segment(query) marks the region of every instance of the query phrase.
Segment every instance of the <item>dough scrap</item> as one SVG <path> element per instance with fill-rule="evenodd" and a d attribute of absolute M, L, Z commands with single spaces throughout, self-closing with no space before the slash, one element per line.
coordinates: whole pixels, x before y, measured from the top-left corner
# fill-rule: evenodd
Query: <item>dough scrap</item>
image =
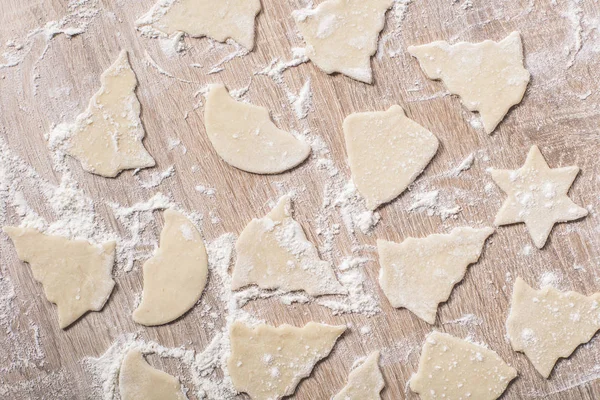
<path fill-rule="evenodd" d="M 311 149 L 308 144 L 297 139 L 291 134 L 278 128 L 271 120 L 269 113 L 266 108 L 234 100 L 223 85 L 211 85 L 206 97 L 205 116 L 205 125 L 208 136 L 215 150 L 222 159 L 234 167 L 249 172 L 259 174 L 277 174 L 295 167 L 304 161 L 310 153 Z"/>
<path fill-rule="evenodd" d="M 484 347 L 457 338 L 447 334 L 434 331 L 427 336 L 422 351 L 419 362 L 418 372 L 412 376 L 409 383 L 411 390 L 419 394 L 420 398 L 424 400 L 443 399 L 459 399 L 494 400 L 501 396 L 510 382 L 517 376 L 517 371 L 502 360 L 497 353 Z"/>
<path fill-rule="evenodd" d="M 507 335 L 514 350 L 523 352 L 542 376 L 547 379 L 559 358 L 568 358 L 580 344 L 588 342 L 600 328 L 600 293 L 587 296 L 573 291 L 561 292 L 550 286 L 546 286 L 538 290 L 531 288 L 519 277 L 515 280 L 510 311 L 507 321 Z"/>
<path fill-rule="evenodd" d="M 408 238 L 401 243 L 396 243 L 378 239 L 377 244 L 381 267 L 379 281 L 383 291 L 394 308 L 406 308 L 431 325 L 435 323 L 438 305 L 443 302 L 447 301 L 455 285 L 463 279 L 469 264 L 475 263 L 479 258 L 486 240 L 495 230 L 488 228 L 475 229 L 468 227 L 454 228 L 449 234 L 435 234 L 422 238 Z"/>
<path fill-rule="evenodd" d="M 253 327 L 248 326 L 241 322 L 235 321 L 230 328 L 231 354 L 228 360 L 228 369 L 234 386 L 237 391 L 246 393 L 254 400 L 275 400 L 293 394 L 300 381 L 309 376 L 316 363 L 329 355 L 338 339 L 346 329 L 346 325 L 334 326 L 311 322 L 300 328 L 285 324 L 278 327 L 263 324 Z"/>
<path fill-rule="evenodd" d="M 241 233 L 236 243 L 237 259 L 233 270 L 232 283 L 232 289 L 237 290 L 250 285 L 256 285 L 263 289 L 279 289 L 285 291 L 295 291 L 302 290 L 311 296 L 317 296 L 329 294 L 342 294 L 346 293 L 345 289 L 338 281 L 330 263 L 320 259 L 316 248 L 307 238 L 300 224 L 292 218 L 291 198 L 287 195 L 282 197 L 272 211 L 263 218 L 252 220 Z"/>
<path fill-rule="evenodd" d="M 352 174 L 352 178 L 360 194 L 365 197 L 368 209 L 374 210 L 382 204 L 392 200 L 402 193 L 423 171 L 437 152 L 439 143 L 437 138 L 429 131 L 407 117 L 400 106 L 395 105 L 383 112 L 367 112 L 350 114 L 344 121 L 343 127 L 349 163 Z"/>
<path fill-rule="evenodd" d="M 349 375 L 347 384 L 338 394 L 334 396 L 332 400 L 377 400 L 381 399 L 380 393 L 385 386 L 385 382 L 379 367 L 379 351 L 373 351 L 361 365 L 352 371 Z"/>
<path fill-rule="evenodd" d="M 587 209 L 578 206 L 569 198 L 567 194 L 579 171 L 578 167 L 574 166 L 550 169 L 537 146 L 532 146 L 522 167 L 516 170 L 491 170 L 491 175 L 496 184 L 508 195 L 497 214 L 494 222 L 496 226 L 506 225 L 524 222 L 536 247 L 541 249 L 545 244 L 555 223 L 571 221 L 585 217 L 588 213 Z"/>
<path fill-rule="evenodd" d="M 373 80 L 371 65 L 371 58 L 376 52 L 380 32 L 384 29 L 386 11 L 392 6 L 394 0 L 327 0 L 311 10 L 298 10 L 294 12 L 296 23 L 306 43 L 306 55 L 322 70 L 328 74 L 339 72 L 353 79 L 370 84 Z"/>
<path fill-rule="evenodd" d="M 159 0 L 147 13 L 136 21 L 136 25 L 142 32 L 151 33 L 151 36 L 156 36 L 156 30 L 165 35 L 170 35 L 182 32 L 194 38 L 209 37 L 220 42 L 224 42 L 228 39 L 232 39 L 248 50 L 252 50 L 254 46 L 255 34 L 255 19 L 261 9 L 260 0 L 228 0 L 224 1 L 204 0 Z"/>
<path fill-rule="evenodd" d="M 514 32 L 498 43 L 488 40 L 476 44 L 465 42 L 461 42 L 451 45 L 444 41 L 438 41 L 425 45 L 408 47 L 408 53 L 417 58 L 421 67 L 429 79 L 441 80 L 451 93 L 460 96 L 462 104 L 470 111 L 476 111 L 480 113 L 486 133 L 492 133 L 496 127 L 502 120 L 511 107 L 521 102 L 530 79 L 530 74 L 525 68 L 523 62 L 523 50 L 520 33 Z"/>
<path fill-rule="evenodd" d="M 165 222 L 160 239 L 160 245 L 153 257 L 143 264 L 144 285 L 141 304 L 133 313 L 133 318 L 136 323 L 148 326 L 161 325 L 175 320 L 194 306 L 201 296 L 206 284 L 208 272 L 208 263 L 206 250 L 201 235 L 193 224 L 181 213 L 172 209 L 168 209 L 164 212 Z"/>
<path fill-rule="evenodd" d="M 74 124 L 63 124 L 58 126 L 65 138 L 65 152 L 80 161 L 83 169 L 88 172 L 107 177 L 116 177 L 122 170 L 151 167 L 155 165 L 155 161 L 145 148 L 142 142 L 145 134 L 140 117 L 140 104 L 135 93 L 137 82 L 136 76 L 129 63 L 127 52 L 122 49 L 117 60 L 101 75 L 101 88 L 91 99 L 85 112 L 77 116 Z"/>
<path fill-rule="evenodd" d="M 34 229 L 6 226 L 2 228 L 12 240 L 20 260 L 29 263 L 35 280 L 42 284 L 46 298 L 57 306 L 59 326 L 62 330 L 66 328 L 89 311 L 100 311 L 104 306 L 113 290 L 115 283 L 112 278 L 112 269 L 114 264 L 116 243 L 112 241 L 96 246 L 84 240 L 70 240 L 65 237 L 45 235 Z"/>
<path fill-rule="evenodd" d="M 130 350 L 125 357 L 122 363 L 119 374 L 119 386 L 120 396 L 122 400 L 187 400 L 187 397 L 183 394 L 179 380 L 173 376 L 150 366 L 144 359 L 139 350 Z"/>

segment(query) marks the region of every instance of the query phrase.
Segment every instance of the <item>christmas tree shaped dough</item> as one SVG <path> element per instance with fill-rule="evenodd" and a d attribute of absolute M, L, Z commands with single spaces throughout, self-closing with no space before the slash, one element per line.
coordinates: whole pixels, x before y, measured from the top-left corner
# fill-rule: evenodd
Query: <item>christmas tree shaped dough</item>
<path fill-rule="evenodd" d="M 444 41 L 438 41 L 425 45 L 408 47 L 409 53 L 418 59 L 420 65 L 429 79 L 441 80 L 451 93 L 460 96 L 462 102 L 469 111 L 476 111 L 480 113 L 485 131 L 490 134 L 504 117 L 511 107 L 519 103 L 522 99 L 529 81 L 530 75 L 523 65 L 523 51 L 521 39 L 519 32 L 513 32 L 499 43 L 488 40 L 477 44 L 462 42 L 452 45 Z"/>
<path fill-rule="evenodd" d="M 115 241 L 106 242 L 100 247 L 83 240 L 72 240 L 62 237 L 45 235 L 34 229 L 7 226 L 2 229 L 8 234 L 15 246 L 19 259 L 30 264 L 34 278 L 42 284 L 47 299 L 57 305 L 59 325 L 63 330 L 89 311 L 99 311 L 103 308 L 111 293 L 115 284 L 112 278 L 112 271 L 115 254 Z"/>
<path fill-rule="evenodd" d="M 543 247 L 555 223 L 572 221 L 588 215 L 587 209 L 577 206 L 567 195 L 569 189 L 579 172 L 579 168 L 575 166 L 550 169 L 537 146 L 532 146 L 528 154 L 524 165 L 519 170 L 491 170 L 492 178 L 496 183 L 508 196 L 495 218 L 494 225 L 499 226 L 524 222 L 536 247 L 541 248 Z"/>
<path fill-rule="evenodd" d="M 379 368 L 379 352 L 375 351 L 358 367 L 349 374 L 347 385 L 331 400 L 377 400 L 381 399 L 380 392 L 385 387 L 385 382 Z"/>
<path fill-rule="evenodd" d="M 327 0 L 311 10 L 298 10 L 294 14 L 297 25 L 306 43 L 306 54 L 320 69 L 329 74 L 339 72 L 353 79 L 367 83 L 372 83 L 371 57 L 376 53 L 379 34 L 384 27 L 386 10 L 392 6 L 394 0 Z"/>
<path fill-rule="evenodd" d="M 419 394 L 420 398 L 424 400 L 445 399 L 453 399 L 494 400 L 501 396 L 507 386 L 517 375 L 517 371 L 508 365 L 493 351 L 486 348 L 444 333 L 434 331 L 426 338 L 419 361 L 418 372 L 412 376 L 409 383 L 411 390 Z"/>
<path fill-rule="evenodd" d="M 129 169 L 150 167 L 155 165 L 154 160 L 144 147 L 142 141 L 145 134 L 140 117 L 140 104 L 135 93 L 137 80 L 128 60 L 127 52 L 123 50 L 116 61 L 101 75 L 101 88 L 91 99 L 86 111 L 76 117 L 76 121 L 72 124 L 63 124 L 58 126 L 55 131 L 64 139 L 64 151 L 81 162 L 83 169 L 92 173 L 107 177 L 114 177 L 124 170 Z"/>
<path fill-rule="evenodd" d="M 383 291 L 393 307 L 398 308 L 402 307 L 406 308 L 422 319 L 430 324 L 434 324 L 439 303 L 447 301 L 455 284 L 462 280 L 469 264 L 476 262 L 479 258 L 486 240 L 495 230 L 491 228 L 476 229 L 468 227 L 454 228 L 449 234 L 435 234 L 422 238 L 408 238 L 401 243 L 378 240 L 377 245 L 381 267 L 379 281 Z"/>
<path fill-rule="evenodd" d="M 233 323 L 230 329 L 231 354 L 228 360 L 228 369 L 234 386 L 237 391 L 246 393 L 254 400 L 275 400 L 293 394 L 299 382 L 309 376 L 315 364 L 320 360 L 328 356 L 340 335 L 345 331 L 346 326 L 333 326 L 311 322 L 300 328 L 285 324 L 278 327 L 262 324 L 252 328 L 238 321 Z"/>
<path fill-rule="evenodd" d="M 403 192 L 416 178 L 424 169 L 436 153 L 438 148 L 438 140 L 432 133 L 407 117 L 400 106 L 394 105 L 384 112 L 368 112 L 351 114 L 344 120 L 343 127 L 349 162 L 353 181 L 361 195 L 366 199 L 367 207 L 373 210 L 382 204 L 390 201 Z"/>
<path fill-rule="evenodd" d="M 200 298 L 206 284 L 208 271 L 207 253 L 201 235 L 193 224 L 181 213 L 172 209 L 167 209 L 164 214 L 165 218 L 165 224 L 160 236 L 160 245 L 153 257 L 146 261 L 143 267 L 144 285 L 141 304 L 133 313 L 134 322 L 148 326 L 165 324 L 174 320 L 182 315 L 195 305 Z"/>
<path fill-rule="evenodd" d="M 137 350 L 132 350 L 127 353 L 122 363 L 119 374 L 119 388 L 121 400 L 187 400 L 187 397 L 183 394 L 179 380 L 175 377 L 152 367 L 145 361 L 141 353 Z"/>
<path fill-rule="evenodd" d="M 146 14 L 136 21 L 137 28 L 144 32 L 156 36 L 160 34 L 167 35 L 183 32 L 192 37 L 198 38 L 207 36 L 220 42 L 224 42 L 228 39 L 232 39 L 250 51 L 254 47 L 255 29 L 255 18 L 261 9 L 260 0 L 228 0 L 224 1 L 204 0 L 159 0 Z"/>
<path fill-rule="evenodd" d="M 525 353 L 536 369 L 543 377 L 548 378 L 555 364 L 559 358 L 569 357 L 579 345 L 588 342 L 600 328 L 600 292 L 587 297 L 575 291 L 561 292 L 550 286 L 546 286 L 539 290 L 535 290 L 527 285 L 521 278 L 517 278 L 514 286 L 510 312 L 507 322 L 507 335 L 514 350 Z"/>
<path fill-rule="evenodd" d="M 206 97 L 205 118 L 205 125 L 208 136 L 215 150 L 220 157 L 232 166 L 248 172 L 260 174 L 277 174 L 293 168 L 303 162 L 310 153 L 310 146 L 306 143 L 297 139 L 293 135 L 278 128 L 271 120 L 267 109 L 250 104 L 236 101 L 230 96 L 226 88 L 222 85 L 211 85 Z"/>

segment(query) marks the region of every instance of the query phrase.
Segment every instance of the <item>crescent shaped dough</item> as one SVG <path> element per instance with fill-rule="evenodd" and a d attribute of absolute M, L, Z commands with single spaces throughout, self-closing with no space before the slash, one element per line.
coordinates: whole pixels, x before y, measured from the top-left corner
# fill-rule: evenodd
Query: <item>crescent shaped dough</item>
<path fill-rule="evenodd" d="M 266 108 L 234 100 L 223 85 L 211 85 L 206 97 L 205 118 L 205 125 L 208 136 L 215 150 L 222 159 L 234 167 L 249 172 L 259 174 L 277 174 L 293 168 L 303 162 L 309 156 L 311 148 L 308 144 L 297 139 L 291 134 L 276 127 L 272 121 Z"/>
<path fill-rule="evenodd" d="M 164 214 L 165 218 L 165 224 L 160 236 L 160 246 L 153 257 L 146 261 L 143 267 L 143 273 L 144 285 L 141 304 L 133 313 L 133 318 L 135 322 L 143 325 L 150 326 L 165 324 L 178 318 L 194 306 L 201 296 L 207 281 L 208 268 L 207 253 L 201 236 L 193 224 L 182 214 L 172 209 L 167 209 Z"/>

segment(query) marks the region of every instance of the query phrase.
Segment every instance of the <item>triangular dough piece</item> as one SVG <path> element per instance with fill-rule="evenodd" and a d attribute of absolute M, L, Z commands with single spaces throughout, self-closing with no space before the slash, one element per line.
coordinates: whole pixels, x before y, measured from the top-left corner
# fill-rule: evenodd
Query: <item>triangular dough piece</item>
<path fill-rule="evenodd" d="M 400 106 L 394 105 L 384 112 L 367 112 L 350 114 L 344 121 L 343 126 L 349 162 L 353 181 L 361 195 L 365 197 L 369 209 L 374 210 L 381 204 L 391 201 L 403 192 L 425 168 L 437 152 L 439 142 L 437 138 L 429 131 L 407 117 Z"/>
<path fill-rule="evenodd" d="M 71 240 L 58 236 L 51 236 L 43 234 L 34 229 L 7 226 L 2 229 L 8 234 L 15 246 L 19 259 L 30 264 L 34 278 L 42 284 L 47 299 L 57 305 L 59 325 L 63 330 L 89 311 L 99 311 L 103 308 L 111 293 L 115 284 L 112 278 L 112 270 L 114 262 L 116 245 L 114 241 L 106 242 L 100 247 L 83 240 Z"/>
<path fill-rule="evenodd" d="M 452 45 L 444 41 L 438 41 L 425 45 L 408 47 L 409 53 L 418 59 L 420 65 L 429 79 L 441 80 L 451 93 L 460 96 L 462 102 L 469 111 L 479 111 L 486 132 L 491 133 L 502 120 L 511 107 L 519 103 L 522 99 L 530 79 L 530 75 L 523 65 L 523 51 L 520 32 L 513 32 L 499 43 L 488 40 L 477 44 L 462 42 Z"/>
<path fill-rule="evenodd" d="M 232 283 L 232 289 L 237 290 L 250 285 L 256 285 L 263 289 L 280 289 L 286 291 L 295 291 L 302 290 L 312 296 L 316 296 L 328 294 L 342 294 L 346 291 L 337 280 L 334 272 L 330 263 L 320 259 L 316 248 L 307 238 L 300 224 L 292 218 L 291 198 L 286 195 L 281 198 L 275 208 L 263 218 L 252 220 L 241 233 L 236 243 L 237 259 L 233 270 Z"/>
<path fill-rule="evenodd" d="M 136 22 L 136 26 L 142 31 L 155 29 L 167 35 L 183 32 L 192 37 L 198 38 L 207 36 L 220 42 L 224 42 L 230 38 L 250 51 L 254 47 L 255 29 L 255 18 L 261 9 L 260 0 L 229 0 L 225 1 L 203 0 L 159 0 L 149 11 Z"/>
<path fill-rule="evenodd" d="M 315 364 L 322 359 L 328 356 L 340 335 L 345 331 L 346 325 L 334 326 L 310 322 L 301 328 L 295 327 L 285 324 L 278 327 L 262 324 L 255 327 L 248 326 L 236 320 L 230 328 L 231 354 L 228 360 L 228 369 L 234 386 L 237 391 L 247 393 L 254 400 L 275 400 L 293 394 L 300 381 L 309 376 Z"/>
<path fill-rule="evenodd" d="M 132 350 L 127 353 L 122 363 L 119 374 L 119 386 L 120 396 L 122 400 L 187 400 L 187 397 L 183 394 L 179 380 L 173 376 L 150 366 L 144 359 L 141 353 L 137 350 Z"/>
<path fill-rule="evenodd" d="M 79 160 L 86 171 L 106 177 L 116 177 L 122 170 L 151 167 L 155 165 L 154 160 L 144 147 L 142 141 L 145 134 L 140 117 L 140 104 L 135 93 L 137 82 L 136 76 L 129 63 L 127 53 L 124 49 L 116 61 L 101 75 L 101 88 L 91 99 L 86 111 L 78 116 L 73 124 L 65 124 L 57 126 L 66 141 L 65 146 L 66 153 Z"/>
<path fill-rule="evenodd" d="M 428 335 L 422 350 L 419 362 L 418 372 L 412 376 L 409 383 L 411 390 L 419 394 L 421 400 L 452 399 L 494 400 L 501 396 L 507 386 L 517 375 L 517 371 L 502 360 L 497 353 L 484 347 L 457 338 L 447 334 L 434 331 Z"/>
<path fill-rule="evenodd" d="M 548 378 L 555 364 L 559 358 L 569 357 L 579 345 L 588 342 L 600 328 L 600 293 L 587 296 L 573 291 L 561 292 L 549 285 L 537 291 L 530 287 L 519 277 L 515 282 L 512 298 L 510 313 L 507 320 L 507 335 L 514 350 L 525 353 L 536 369 L 543 377 Z"/>
<path fill-rule="evenodd" d="M 272 121 L 266 108 L 234 100 L 223 85 L 211 85 L 206 97 L 205 116 L 205 125 L 208 136 L 217 153 L 224 161 L 237 168 L 248 172 L 260 174 L 277 174 L 295 167 L 304 161 L 310 153 L 311 148 L 308 144 L 297 139 L 291 134 L 276 127 Z"/>
<path fill-rule="evenodd" d="M 394 0 L 329 0 L 320 4 L 312 10 L 298 10 L 294 14 L 297 25 L 306 43 L 306 55 L 322 70 L 328 74 L 339 72 L 356 80 L 367 83 L 372 83 L 371 57 L 376 53 L 379 34 L 384 27 L 386 10 L 392 6 Z"/>
<path fill-rule="evenodd" d="M 165 222 L 160 239 L 160 246 L 152 258 L 145 262 L 143 267 L 144 285 L 141 304 L 133 313 L 133 318 L 135 322 L 146 326 L 161 325 L 175 320 L 194 306 L 201 296 L 206 284 L 208 271 L 207 253 L 201 236 L 195 226 L 181 213 L 172 209 L 168 209 L 164 212 Z"/>
<path fill-rule="evenodd" d="M 353 370 L 349 375 L 347 385 L 331 400 L 377 400 L 381 399 L 380 393 L 385 386 L 385 382 L 379 367 L 379 361 L 380 353 L 376 351 L 371 353 L 367 359 L 358 367 Z"/>
<path fill-rule="evenodd" d="M 393 307 L 400 308 L 406 308 L 422 319 L 430 324 L 434 324 L 439 303 L 447 301 L 454 286 L 463 279 L 469 264 L 477 262 L 479 258 L 486 240 L 495 230 L 488 228 L 475 229 L 468 227 L 454 228 L 449 234 L 435 234 L 422 238 L 408 238 L 401 243 L 396 243 L 378 239 L 377 244 L 381 268 L 379 278 L 380 286 Z"/>

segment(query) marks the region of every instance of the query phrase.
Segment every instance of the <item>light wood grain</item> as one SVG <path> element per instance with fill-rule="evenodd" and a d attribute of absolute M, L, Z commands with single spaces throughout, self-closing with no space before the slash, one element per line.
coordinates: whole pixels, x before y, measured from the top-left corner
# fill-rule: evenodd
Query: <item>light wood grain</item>
<path fill-rule="evenodd" d="M 204 130 L 202 108 L 194 110 L 197 90 L 209 83 L 224 82 L 231 90 L 251 84 L 247 99 L 270 109 L 279 126 L 287 130 L 308 128 L 324 140 L 340 173 L 349 176 L 341 127 L 344 117 L 355 111 L 384 110 L 395 103 L 404 107 L 408 116 L 436 134 L 442 145 L 433 162 L 410 190 L 381 209 L 382 220 L 371 235 L 352 237 L 344 230 L 335 239 L 336 251 L 331 261 L 339 263 L 355 243 L 373 245 L 377 237 L 394 240 L 449 231 L 454 225 L 489 226 L 504 197 L 495 187 L 486 192 L 483 188 L 492 182 L 486 168 L 519 168 L 531 144 L 538 144 L 551 167 L 578 165 L 583 171 L 569 194 L 576 203 L 592 207 L 591 215 L 581 221 L 556 226 L 545 248 L 523 256 L 523 247 L 532 244 L 523 225 L 501 227 L 490 240 L 479 263 L 475 264 L 439 311 L 437 323 L 432 328 L 406 310 L 392 309 L 376 284 L 379 267 L 374 252 L 366 253 L 375 260 L 367 265 L 368 284 L 381 298 L 382 313 L 371 318 L 360 315 L 333 316 L 330 310 L 314 304 L 286 306 L 273 299 L 252 302 L 245 308 L 270 322 L 300 325 L 312 320 L 353 325 L 329 357 L 317 366 L 311 377 L 300 384 L 295 396 L 299 399 L 327 399 L 344 385 L 353 360 L 381 348 L 383 370 L 387 384 L 384 399 L 418 398 L 406 391 L 406 382 L 417 369 L 420 343 L 433 328 L 486 343 L 521 374 L 502 399 L 600 399 L 598 368 L 600 345 L 597 337 L 558 364 L 549 381 L 541 378 L 522 354 L 513 353 L 505 337 L 505 324 L 514 278 L 519 275 L 535 287 L 543 271 L 560 273 L 563 287 L 588 294 L 600 290 L 598 220 L 595 210 L 598 205 L 599 83 L 599 7 L 595 0 L 571 1 L 473 1 L 473 8 L 463 8 L 464 1 L 436 0 L 412 2 L 399 29 L 373 60 L 375 85 L 365 85 L 340 75 L 328 76 L 308 62 L 283 73 L 288 89 L 297 94 L 308 77 L 312 83 L 314 110 L 303 123 L 296 119 L 283 89 L 268 77 L 253 75 L 276 58 L 290 59 L 292 47 L 301 46 L 290 12 L 305 5 L 301 0 L 263 0 L 263 10 L 257 19 L 257 42 L 254 52 L 225 64 L 223 72 L 207 75 L 210 67 L 227 54 L 209 53 L 209 40 L 185 39 L 190 48 L 183 56 L 167 58 L 156 41 L 140 37 L 132 24 L 155 0 L 125 1 L 100 0 L 100 13 L 84 34 L 69 39 L 62 35 L 53 39 L 41 60 L 45 42 L 38 39 L 21 66 L 0 70 L 0 133 L 13 150 L 49 180 L 59 182 L 44 137 L 52 124 L 73 120 L 99 86 L 99 75 L 110 65 L 122 48 L 126 48 L 139 81 L 138 93 L 147 136 L 144 143 L 157 161 L 156 171 L 175 164 L 176 175 L 152 190 L 143 189 L 129 171 L 112 180 L 85 173 L 75 161 L 68 160 L 82 189 L 98 202 L 97 213 L 113 230 L 122 230 L 106 203 L 117 202 L 127 205 L 150 198 L 154 192 L 168 193 L 184 209 L 204 214 L 203 234 L 208 242 L 227 232 L 239 233 L 251 218 L 263 216 L 269 209 L 268 203 L 289 190 L 296 190 L 296 216 L 311 240 L 320 244 L 324 238 L 317 235 L 314 218 L 321 205 L 326 175 L 318 169 L 314 158 L 288 173 L 276 176 L 258 176 L 239 171 L 222 162 L 211 147 Z M 149 328 L 138 327 L 131 319 L 135 293 L 142 291 L 141 265 L 117 278 L 117 288 L 102 312 L 89 314 L 64 332 L 57 327 L 54 306 L 47 302 L 27 265 L 20 263 L 5 234 L 0 242 L 1 269 L 14 283 L 19 314 L 10 329 L 32 337 L 31 322 L 39 326 L 40 342 L 47 357 L 0 376 L 11 399 L 88 399 L 90 380 L 79 361 L 85 356 L 101 356 L 119 334 L 131 331 L 169 347 L 182 345 L 202 351 L 211 338 L 211 331 L 205 328 L 199 310 L 205 303 L 221 308 L 212 280 L 199 306 L 171 325 Z M 443 84 L 426 80 L 416 61 L 405 52 L 406 46 L 438 40 L 500 40 L 514 30 L 521 31 L 532 80 L 522 104 L 512 110 L 491 137 L 469 125 L 470 115 L 453 96 L 434 96 L 445 91 Z M 25 36 L 28 31 L 67 14 L 66 0 L 5 0 L 0 3 L 0 43 Z M 410 194 L 439 189 L 463 208 L 457 219 L 442 220 L 437 216 L 406 211 L 413 199 Z M 475 151 L 475 166 L 457 177 L 443 175 Z M 484 320 L 478 327 L 448 323 L 470 312 Z M 175 361 L 151 357 L 153 365 L 179 376 Z M 215 200 L 199 194 L 193 188 L 200 183 L 218 190 Z M 169 138 L 179 138 L 189 151 L 167 151 Z M 178 80 L 164 75 L 146 63 L 146 53 Z M 42 199 L 30 199 L 41 215 L 53 220 Z M 384 34 L 395 29 L 395 20 L 390 12 Z M 2 363 L 13 357 L 10 348 L 0 350 Z M 362 336 L 358 329 L 366 324 L 373 329 L 372 336 Z M 9 207 L 6 223 L 19 223 L 19 219 Z M 211 225 L 209 212 L 215 211 L 223 222 Z M 156 212 L 155 232 L 160 232 L 162 216 Z M 341 223 L 340 215 L 333 213 L 330 223 Z M 66 378 L 55 380 L 54 372 L 61 371 Z M 11 332 L 0 332 L 1 344 Z M 579 3 L 581 14 L 571 12 Z M 70 88 L 55 96 L 59 88 Z M 205 68 L 190 67 L 197 62 Z"/>

